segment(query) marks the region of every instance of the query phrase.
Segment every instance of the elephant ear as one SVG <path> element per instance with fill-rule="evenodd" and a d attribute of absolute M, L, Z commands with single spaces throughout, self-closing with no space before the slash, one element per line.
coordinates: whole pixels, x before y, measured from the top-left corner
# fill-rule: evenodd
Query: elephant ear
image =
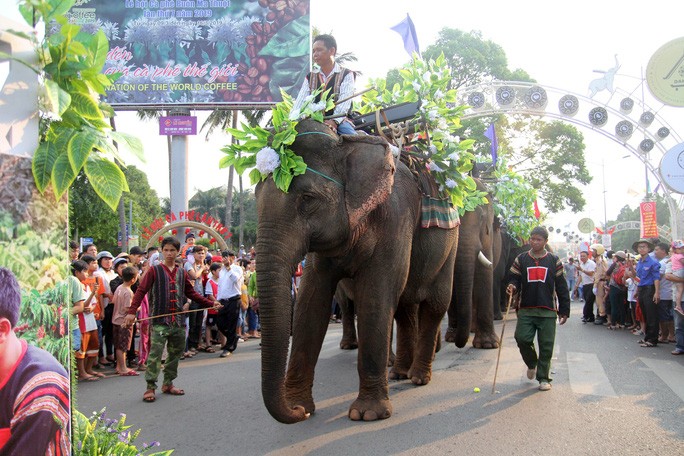
<path fill-rule="evenodd" d="M 348 147 L 348 152 L 346 160 L 346 172 L 345 201 L 351 231 L 358 229 L 367 216 L 380 205 L 386 202 L 391 193 L 394 180 L 395 164 L 388 144 L 383 138 L 368 136 L 344 136 L 342 147 Z"/>

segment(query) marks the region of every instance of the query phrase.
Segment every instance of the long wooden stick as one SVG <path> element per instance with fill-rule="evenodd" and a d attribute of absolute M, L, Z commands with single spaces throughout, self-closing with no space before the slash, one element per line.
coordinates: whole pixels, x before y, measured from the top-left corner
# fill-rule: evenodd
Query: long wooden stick
<path fill-rule="evenodd" d="M 503 343 L 504 332 L 507 319 L 513 298 L 513 294 L 510 294 L 505 315 L 503 321 L 501 335 L 499 339 L 499 345 L 496 364 L 495 372 L 491 394 L 495 394 L 495 389 L 501 352 Z"/>
<path fill-rule="evenodd" d="M 147 320 L 165 317 L 169 316 L 173 316 L 183 314 L 194 312 L 197 312 L 207 310 L 207 308 L 199 308 L 201 309 L 196 309 L 171 313 L 164 314 L 153 316 L 148 317 L 140 319 L 136 319 L 135 322 L 145 321 Z"/>

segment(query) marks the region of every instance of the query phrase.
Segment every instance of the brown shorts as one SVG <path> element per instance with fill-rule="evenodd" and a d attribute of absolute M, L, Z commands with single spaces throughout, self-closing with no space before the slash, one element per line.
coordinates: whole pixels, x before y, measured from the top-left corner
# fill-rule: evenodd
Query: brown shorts
<path fill-rule="evenodd" d="M 131 344 L 133 328 L 129 327 L 125 328 L 120 325 L 113 324 L 113 330 L 114 348 L 126 352 L 129 350 Z"/>
<path fill-rule="evenodd" d="M 98 332 L 96 329 L 81 334 L 81 350 L 75 352 L 75 357 L 78 359 L 84 359 L 87 357 L 91 358 L 95 358 L 98 356 L 99 346 L 98 336 Z"/>

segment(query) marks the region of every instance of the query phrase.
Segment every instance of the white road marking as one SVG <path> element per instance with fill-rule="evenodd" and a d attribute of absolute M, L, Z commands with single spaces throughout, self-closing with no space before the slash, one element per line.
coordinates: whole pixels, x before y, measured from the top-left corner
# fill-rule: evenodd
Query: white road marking
<path fill-rule="evenodd" d="M 567 352 L 567 361 L 570 384 L 573 392 L 580 394 L 593 395 L 607 397 L 615 397 L 617 396 L 598 358 L 595 354 L 587 353 Z"/>
<path fill-rule="evenodd" d="M 684 367 L 677 362 L 671 361 L 658 360 L 647 358 L 638 358 L 646 365 L 684 402 Z"/>

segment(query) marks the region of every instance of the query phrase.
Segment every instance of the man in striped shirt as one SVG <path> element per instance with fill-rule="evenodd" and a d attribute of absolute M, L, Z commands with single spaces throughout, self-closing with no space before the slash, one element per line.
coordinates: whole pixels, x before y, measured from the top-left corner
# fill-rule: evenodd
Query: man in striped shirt
<path fill-rule="evenodd" d="M 7 268 L 0 268 L 0 454 L 12 455 L 16 454 L 33 455 L 47 454 L 68 456 L 70 452 L 69 382 L 67 373 L 63 366 L 46 351 L 28 344 L 17 337 L 14 330 L 20 314 L 21 295 L 18 283 L 13 274 Z"/>

